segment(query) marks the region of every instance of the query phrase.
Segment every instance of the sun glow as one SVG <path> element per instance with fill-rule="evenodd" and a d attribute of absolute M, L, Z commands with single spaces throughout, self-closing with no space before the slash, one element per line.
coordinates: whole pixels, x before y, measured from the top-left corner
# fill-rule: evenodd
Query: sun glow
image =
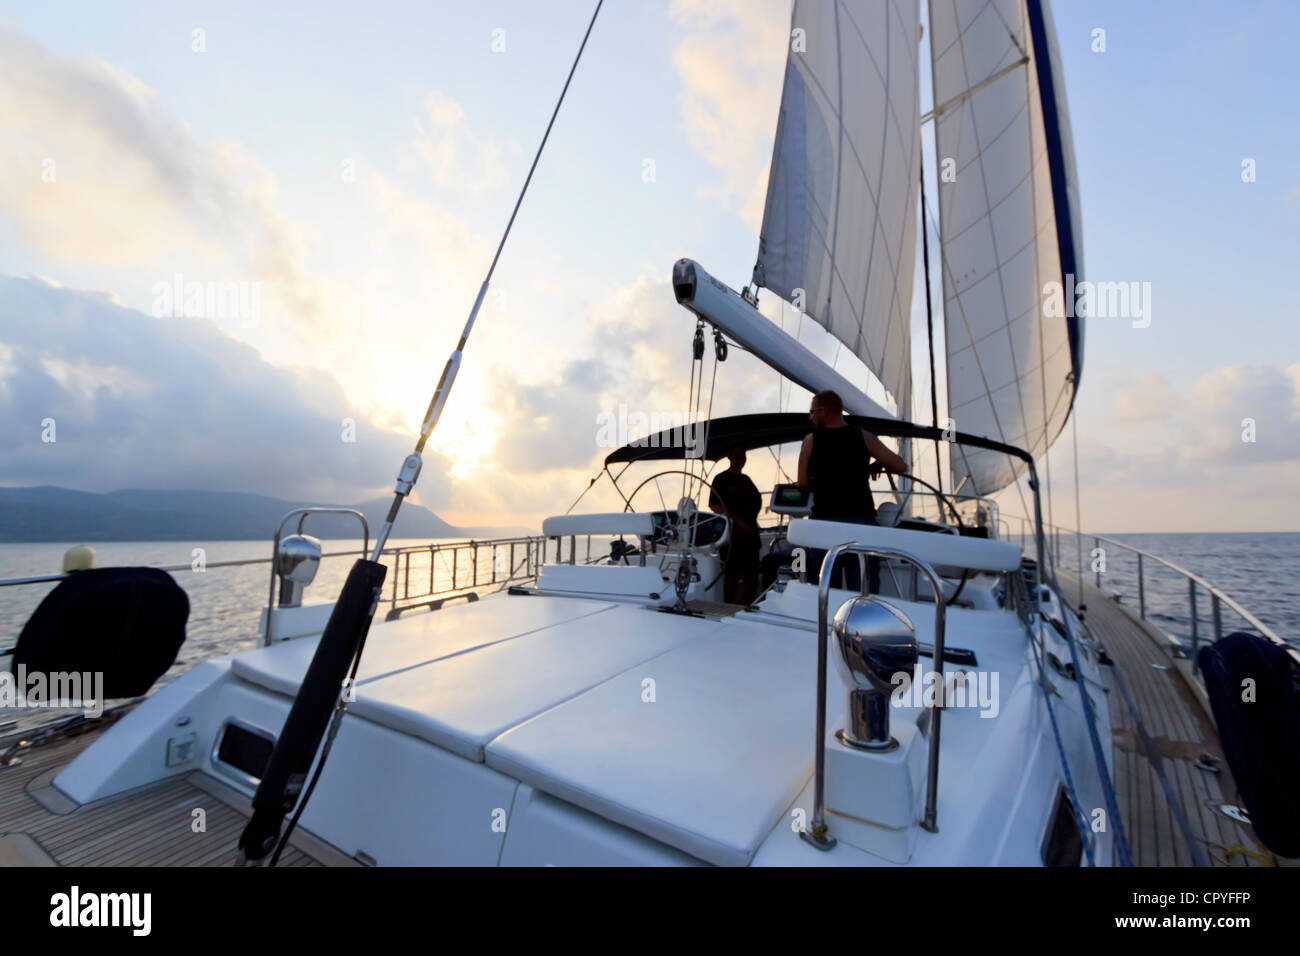
<path fill-rule="evenodd" d="M 458 480 L 466 480 L 475 470 L 481 461 L 487 457 L 495 445 L 498 433 L 499 418 L 484 409 L 480 408 L 453 418 L 444 416 L 430 445 L 438 452 L 448 457 L 452 461 L 451 477 Z"/>

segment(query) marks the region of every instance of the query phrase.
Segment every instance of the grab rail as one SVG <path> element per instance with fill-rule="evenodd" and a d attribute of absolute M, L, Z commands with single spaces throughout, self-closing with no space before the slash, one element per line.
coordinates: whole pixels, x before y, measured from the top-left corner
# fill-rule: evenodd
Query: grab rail
<path fill-rule="evenodd" d="M 869 548 L 855 542 L 835 546 L 827 552 L 821 567 L 818 595 L 818 647 L 816 736 L 813 821 L 805 839 L 820 849 L 829 850 L 835 842 L 828 838 L 824 801 L 825 779 L 825 729 L 827 650 L 829 639 L 829 590 L 834 567 L 838 558 L 846 554 L 858 554 L 860 566 L 865 557 L 895 558 L 914 565 L 930 579 L 935 605 L 933 656 L 937 686 L 943 686 L 943 668 L 945 649 L 945 604 L 941 579 L 927 562 L 907 552 L 895 549 Z M 926 801 L 922 828 L 937 833 L 937 795 L 942 695 L 936 695 L 929 705 L 931 735 L 929 745 Z M 868 574 L 860 567 L 860 593 L 865 596 Z"/>
<path fill-rule="evenodd" d="M 281 575 L 278 561 L 280 546 L 285 524 L 297 515 L 298 519 L 297 534 L 302 534 L 307 517 L 312 514 L 340 514 L 354 516 L 360 521 L 363 529 L 363 552 L 369 551 L 369 527 L 367 519 L 359 510 L 336 507 L 310 506 L 292 510 L 284 515 L 277 526 L 273 541 L 269 593 L 265 631 L 262 644 L 269 647 L 273 642 L 272 632 L 275 616 L 273 612 L 277 604 L 275 581 Z"/>

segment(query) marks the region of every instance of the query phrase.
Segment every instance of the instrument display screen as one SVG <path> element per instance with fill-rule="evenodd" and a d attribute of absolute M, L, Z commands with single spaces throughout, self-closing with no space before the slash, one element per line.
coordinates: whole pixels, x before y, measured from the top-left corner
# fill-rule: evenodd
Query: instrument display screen
<path fill-rule="evenodd" d="M 776 485 L 772 492 L 770 509 L 774 512 L 783 514 L 806 515 L 811 511 L 811 493 L 800 489 L 796 483 L 783 483 Z"/>

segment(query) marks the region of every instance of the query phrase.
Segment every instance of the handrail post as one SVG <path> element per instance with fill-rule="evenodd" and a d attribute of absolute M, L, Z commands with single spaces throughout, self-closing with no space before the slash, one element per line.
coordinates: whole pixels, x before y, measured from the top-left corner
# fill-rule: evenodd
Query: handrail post
<path fill-rule="evenodd" d="M 1138 556 L 1138 576 L 1140 616 L 1144 621 L 1146 617 L 1145 610 L 1145 594 L 1143 562 L 1143 556 L 1139 551 Z"/>
<path fill-rule="evenodd" d="M 1199 645 L 1199 640 L 1196 595 L 1196 585 L 1195 580 L 1188 578 L 1192 647 L 1191 653 L 1193 670 L 1194 675 L 1200 671 L 1197 661 L 1197 653 Z"/>
<path fill-rule="evenodd" d="M 451 548 L 453 556 L 453 565 L 451 571 L 451 590 L 456 591 L 456 575 L 458 563 L 458 555 L 459 549 L 456 545 Z"/>
<path fill-rule="evenodd" d="M 1101 587 L 1101 576 L 1100 565 L 1098 565 L 1095 574 L 1095 585 L 1098 591 Z M 1097 537 L 1094 537 L 1094 551 L 1099 550 L 1099 541 Z"/>
<path fill-rule="evenodd" d="M 941 579 L 929 564 L 912 554 L 896 549 L 875 549 L 853 542 L 832 547 L 824 557 L 818 582 L 818 639 L 816 741 L 814 768 L 813 817 L 810 827 L 799 835 L 822 850 L 830 850 L 837 842 L 829 836 L 825 816 L 825 718 L 827 687 L 826 671 L 829 637 L 829 594 L 834 565 L 841 556 L 851 553 L 858 556 L 860 564 L 868 557 L 895 558 L 908 562 L 927 576 L 931 584 L 935 610 L 932 658 L 937 687 L 944 688 L 943 669 L 946 641 L 946 608 Z M 929 706 L 930 714 L 926 801 L 921 827 L 929 832 L 937 832 L 937 800 L 941 715 L 946 702 L 945 694 L 939 693 L 939 700 Z M 869 575 L 860 572 L 860 594 L 864 596 Z"/>
<path fill-rule="evenodd" d="M 1221 619 L 1220 600 L 1217 593 L 1212 593 L 1212 616 L 1215 639 L 1216 643 L 1222 639 L 1222 628 Z"/>
<path fill-rule="evenodd" d="M 478 587 L 478 554 L 479 544 L 475 541 L 471 541 L 470 543 L 472 570 L 472 587 Z"/>

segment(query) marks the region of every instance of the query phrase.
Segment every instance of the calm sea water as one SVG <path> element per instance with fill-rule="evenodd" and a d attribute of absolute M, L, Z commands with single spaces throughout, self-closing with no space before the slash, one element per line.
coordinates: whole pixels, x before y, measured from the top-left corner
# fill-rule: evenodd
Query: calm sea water
<path fill-rule="evenodd" d="M 1300 533 L 1110 534 L 1115 540 L 1163 558 L 1209 581 L 1248 610 L 1282 639 L 1300 646 Z M 1135 553 L 1083 536 L 1081 543 L 1072 535 L 1061 533 L 1057 549 L 1061 570 L 1077 570 L 1080 543 L 1087 582 L 1096 584 L 1091 555 L 1094 547 L 1105 548 L 1106 570 L 1099 581 L 1103 590 L 1120 592 L 1122 603 L 1135 611 L 1139 608 L 1138 561 Z M 1188 582 L 1182 575 L 1154 561 L 1143 559 L 1147 617 L 1164 632 L 1190 645 L 1192 605 Z M 1196 605 L 1200 641 L 1213 640 L 1211 598 L 1198 586 Z M 1222 633 L 1252 629 L 1224 603 L 1221 607 Z"/>
<path fill-rule="evenodd" d="M 1170 560 L 1220 587 L 1285 640 L 1300 644 L 1300 533 L 1114 535 L 1115 539 Z M 162 686 L 201 660 L 255 646 L 260 614 L 268 599 L 269 564 L 179 571 L 172 575 L 190 596 L 191 610 L 186 639 L 176 663 L 155 687 Z M 1147 617 L 1168 634 L 1190 643 L 1191 613 L 1187 580 L 1156 562 L 1145 561 Z M 189 564 L 193 563 L 192 542 L 95 543 L 97 567 Z M 0 579 L 58 573 L 67 544 L 0 544 Z M 29 616 L 54 584 L 0 588 L 0 648 L 12 645 Z M 1108 546 L 1102 588 L 1120 593 L 1126 606 L 1138 608 L 1136 555 Z M 307 604 L 335 599 L 354 557 L 326 557 L 306 597 Z M 206 563 L 269 557 L 270 542 L 240 541 L 203 544 Z M 1197 604 L 1201 640 L 1212 639 L 1210 598 L 1201 592 Z M 1058 541 L 1061 569 L 1077 568 L 1075 538 L 1063 534 Z M 429 581 L 429 556 L 415 556 L 410 567 L 412 586 Z M 52 711 L 23 711 L 18 718 L 0 712 L 0 725 L 16 718 L 22 727 L 52 717 Z M 433 570 L 438 589 L 450 583 L 450 558 L 441 555 Z M 1223 633 L 1243 628 L 1243 622 L 1226 605 L 1222 606 Z M 358 545 L 354 541 L 326 541 L 324 551 L 345 551 Z M 485 580 L 490 572 L 491 554 L 482 550 L 479 569 Z M 1092 538 L 1084 537 L 1084 565 L 1090 569 Z M 462 556 L 457 582 L 466 581 L 467 567 Z M 408 540 L 393 545 L 422 545 L 430 542 Z M 390 568 L 388 594 L 395 573 Z"/>

